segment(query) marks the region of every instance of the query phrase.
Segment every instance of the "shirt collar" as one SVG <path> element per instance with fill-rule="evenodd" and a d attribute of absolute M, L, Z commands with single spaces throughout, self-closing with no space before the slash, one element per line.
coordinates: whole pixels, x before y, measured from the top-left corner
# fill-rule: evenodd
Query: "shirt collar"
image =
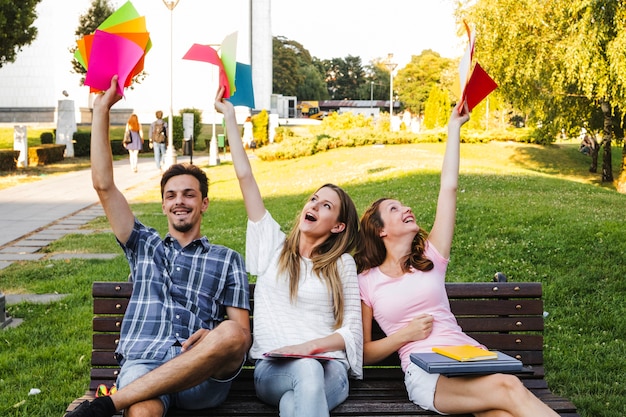
<path fill-rule="evenodd" d="M 206 236 L 201 236 L 203 237 L 198 238 L 191 242 L 188 246 L 194 245 L 198 245 L 202 246 L 205 252 L 209 251 L 211 244 Z M 164 239 L 164 244 L 170 246 L 174 245 L 180 247 L 180 245 L 178 241 L 168 233 Z"/>

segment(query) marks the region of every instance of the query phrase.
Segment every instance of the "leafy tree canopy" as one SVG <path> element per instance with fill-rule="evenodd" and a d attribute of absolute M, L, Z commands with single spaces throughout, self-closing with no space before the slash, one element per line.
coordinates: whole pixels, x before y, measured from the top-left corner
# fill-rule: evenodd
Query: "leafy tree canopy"
<path fill-rule="evenodd" d="M 89 9 L 79 17 L 79 25 L 75 31 L 75 35 L 77 40 L 87 35 L 94 33 L 99 26 L 112 14 L 116 11 L 114 8 L 109 2 L 109 0 L 93 0 Z M 73 72 L 82 75 L 80 82 L 80 85 L 84 85 L 86 70 L 74 57 L 72 63 Z M 69 49 L 73 56 L 77 49 L 77 45 L 74 45 Z"/>
<path fill-rule="evenodd" d="M 330 60 L 323 60 L 320 65 L 324 74 L 330 98 L 334 100 L 356 100 L 362 98 L 360 93 L 363 89 L 363 85 L 367 84 L 369 80 L 367 79 L 365 70 L 362 65 L 361 58 L 348 55 L 346 58 L 334 58 Z"/>
<path fill-rule="evenodd" d="M 599 104 L 604 101 L 609 102 L 612 108 L 626 108 L 626 77 L 623 70 L 626 64 L 626 14 L 624 0 L 589 1 L 585 0 L 524 0 L 520 2 L 511 2 L 504 0 L 477 0 L 471 6 L 461 7 L 459 14 L 477 27 L 476 56 L 488 73 L 499 83 L 499 89 L 511 103 L 535 121 L 551 124 L 552 133 L 564 128 L 580 127 L 584 121 L 598 120 L 601 127 L 602 117 L 598 118 Z"/>
<path fill-rule="evenodd" d="M 0 68 L 9 63 L 14 62 L 18 54 L 24 46 L 30 45 L 37 36 L 37 29 L 33 25 L 37 17 L 35 9 L 38 4 L 42 0 L 22 0 L 18 1 L 10 0 L 0 0 Z"/>
<path fill-rule="evenodd" d="M 297 96 L 302 100 L 302 94 L 309 96 L 304 99 L 314 99 L 324 92 L 322 79 L 320 74 L 314 74 L 317 72 L 310 54 L 300 43 L 288 39 L 284 37 L 273 37 L 273 91 L 276 93 L 291 96 Z"/>
<path fill-rule="evenodd" d="M 434 87 L 446 91 L 449 96 L 448 102 L 451 102 L 453 89 L 454 77 L 458 64 L 456 60 L 441 57 L 440 54 L 431 50 L 425 50 L 419 55 L 413 55 L 411 60 L 404 68 L 400 69 L 394 79 L 394 86 L 400 99 L 408 110 L 415 114 L 419 114 L 423 112 L 427 100 Z"/>

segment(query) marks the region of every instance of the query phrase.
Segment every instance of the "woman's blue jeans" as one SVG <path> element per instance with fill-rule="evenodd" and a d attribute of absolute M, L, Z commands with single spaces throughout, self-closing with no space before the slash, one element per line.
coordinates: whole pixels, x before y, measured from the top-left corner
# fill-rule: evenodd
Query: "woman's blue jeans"
<path fill-rule="evenodd" d="M 349 391 L 349 385 L 347 371 L 343 364 L 335 360 L 320 360 L 308 359 L 299 359 L 258 360 L 255 365 L 254 376 L 256 394 L 263 401 L 271 405 L 278 406 L 280 417 L 322 417 L 331 415 L 329 411 L 347 399 Z"/>

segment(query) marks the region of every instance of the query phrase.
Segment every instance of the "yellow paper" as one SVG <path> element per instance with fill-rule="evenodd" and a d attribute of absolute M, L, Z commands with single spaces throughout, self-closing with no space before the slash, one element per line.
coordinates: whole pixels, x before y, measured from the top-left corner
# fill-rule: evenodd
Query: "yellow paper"
<path fill-rule="evenodd" d="M 487 360 L 494 359 L 498 357 L 496 352 L 492 352 L 482 348 L 469 345 L 463 345 L 459 346 L 440 346 L 431 348 L 435 352 L 445 356 L 462 362 L 469 361 Z"/>

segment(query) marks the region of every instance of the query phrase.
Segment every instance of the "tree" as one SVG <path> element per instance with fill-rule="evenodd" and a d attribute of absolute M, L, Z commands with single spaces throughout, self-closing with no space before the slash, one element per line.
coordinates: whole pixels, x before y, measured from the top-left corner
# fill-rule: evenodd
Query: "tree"
<path fill-rule="evenodd" d="M 425 50 L 419 55 L 413 55 L 411 60 L 404 68 L 400 69 L 394 79 L 394 88 L 397 90 L 399 98 L 406 108 L 414 114 L 421 114 L 424 110 L 425 104 L 434 85 L 447 92 L 452 99 L 454 77 L 452 74 L 456 72 L 457 62 L 451 59 L 441 57 L 439 53 L 431 50 Z"/>
<path fill-rule="evenodd" d="M 77 40 L 87 35 L 94 33 L 96 30 L 115 10 L 108 0 L 93 0 L 89 9 L 79 17 L 79 25 L 75 32 L 75 35 Z M 84 85 L 86 70 L 75 57 L 72 60 L 72 68 L 74 73 L 81 74 L 80 85 Z M 77 45 L 75 45 L 69 49 L 73 56 L 77 49 Z"/>
<path fill-rule="evenodd" d="M 364 67 L 365 78 L 365 82 L 360 85 L 358 93 L 358 99 L 363 100 L 389 100 L 389 85 L 390 79 L 388 69 L 384 66 L 384 62 L 381 57 L 370 62 L 370 64 Z"/>
<path fill-rule="evenodd" d="M 365 84 L 369 81 L 363 68 L 360 57 L 356 57 L 348 55 L 346 58 L 334 58 L 330 60 L 324 60 L 320 62 L 324 75 L 330 98 L 334 100 L 355 100 L 360 98 L 360 92 Z"/>
<path fill-rule="evenodd" d="M 273 92 L 277 94 L 282 94 L 288 96 L 296 96 L 297 92 L 297 85 L 303 81 L 303 76 L 299 72 L 299 60 L 298 56 L 306 52 L 301 44 L 279 36 L 273 38 Z"/>
<path fill-rule="evenodd" d="M 431 129 L 446 126 L 450 111 L 451 103 L 449 93 L 441 89 L 437 84 L 433 84 L 425 104 L 424 111 L 424 117 L 423 124 L 426 129 Z"/>
<path fill-rule="evenodd" d="M 273 92 L 279 94 L 290 96 L 296 96 L 301 100 L 320 100 L 328 97 L 324 80 L 309 52 L 300 43 L 281 37 L 273 37 Z"/>
<path fill-rule="evenodd" d="M 42 0 L 21 0 L 18 2 L 10 0 L 0 0 L 0 68 L 9 63 L 13 63 L 24 46 L 30 45 L 35 39 L 37 35 L 37 28 L 32 26 L 37 17 L 35 9 L 38 4 Z"/>
<path fill-rule="evenodd" d="M 297 97 L 301 100 L 325 100 L 329 97 L 325 82 L 322 76 L 314 64 L 310 64 L 301 66 L 299 71 L 303 76 L 303 82 L 298 85 L 296 93 Z"/>
<path fill-rule="evenodd" d="M 477 26 L 476 57 L 500 85 L 500 92 L 517 108 L 528 114 L 531 119 L 541 123 L 544 136 L 554 137 L 561 128 L 572 131 L 589 120 L 590 128 L 603 131 L 602 143 L 604 147 L 602 181 L 612 181 L 611 156 L 611 144 L 614 130 L 613 119 L 623 120 L 623 111 L 626 107 L 626 75 L 622 69 L 626 66 L 626 14 L 623 0 L 590 1 L 586 0 L 526 0 L 515 2 L 504 0 L 480 0 L 460 6 L 459 15 Z M 626 183 L 626 177 L 617 182 L 622 182 Z M 622 158 L 626 159 L 626 148 Z"/>

